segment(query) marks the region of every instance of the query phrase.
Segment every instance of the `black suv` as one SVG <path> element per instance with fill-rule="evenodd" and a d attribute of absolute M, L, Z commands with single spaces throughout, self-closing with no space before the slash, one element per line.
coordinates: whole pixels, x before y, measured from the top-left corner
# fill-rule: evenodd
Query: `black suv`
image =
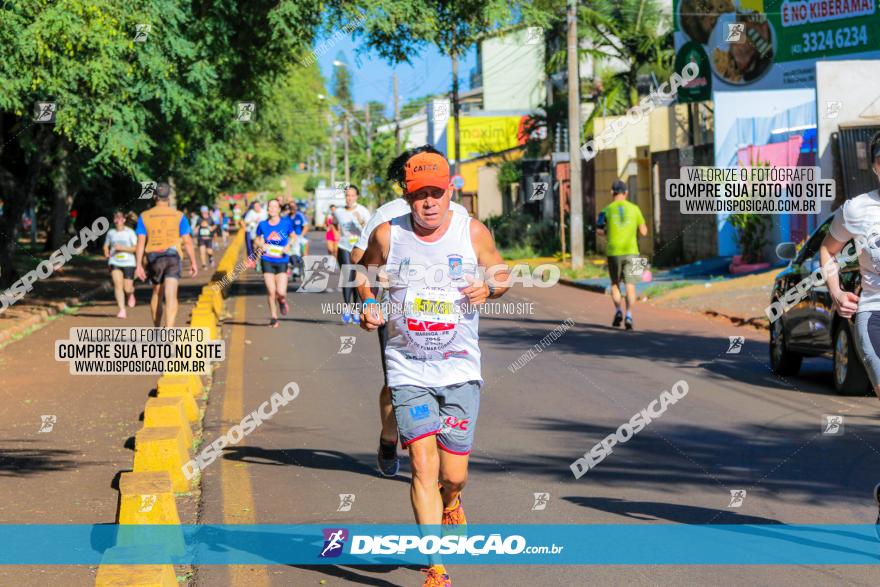
<path fill-rule="evenodd" d="M 796 375 L 805 356 L 824 356 L 833 359 L 833 380 L 835 389 L 842 394 L 862 395 L 870 389 L 869 381 L 854 344 L 851 321 L 841 318 L 834 310 L 828 288 L 824 284 L 812 287 L 771 324 L 769 345 L 771 365 L 774 373 L 785 376 Z M 799 252 L 793 243 L 782 243 L 777 248 L 777 253 L 781 259 L 790 259 L 789 265 L 776 276 L 770 302 L 781 302 L 785 308 L 785 295 L 802 280 L 811 276 L 820 266 L 819 249 L 833 218 L 833 213 L 809 238 Z M 842 289 L 858 293 L 860 286 L 858 262 L 856 260 L 841 267 L 840 281 Z M 844 249 L 851 250 L 849 242 Z"/>

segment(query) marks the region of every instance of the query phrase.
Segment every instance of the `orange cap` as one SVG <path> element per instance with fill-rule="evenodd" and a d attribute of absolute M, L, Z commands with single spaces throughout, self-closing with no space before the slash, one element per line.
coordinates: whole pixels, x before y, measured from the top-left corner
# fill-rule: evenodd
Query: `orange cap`
<path fill-rule="evenodd" d="M 405 167 L 405 180 L 408 194 L 425 187 L 435 187 L 446 190 L 450 184 L 449 164 L 443 155 L 427 152 L 423 152 L 414 156 L 407 161 Z"/>

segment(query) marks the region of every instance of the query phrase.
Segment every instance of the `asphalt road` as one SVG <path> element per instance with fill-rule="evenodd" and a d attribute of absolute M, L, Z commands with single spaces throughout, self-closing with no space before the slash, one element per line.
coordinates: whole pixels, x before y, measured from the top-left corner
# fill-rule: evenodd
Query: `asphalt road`
<path fill-rule="evenodd" d="M 830 362 L 818 359 L 806 361 L 803 375 L 783 381 L 769 371 L 765 333 L 667 309 L 638 305 L 634 332 L 611 328 L 611 301 L 597 294 L 558 285 L 548 289 L 515 289 L 501 301 L 522 303 L 519 313 L 482 317 L 480 330 L 485 384 L 464 504 L 470 523 L 541 524 L 667 524 L 874 523 L 877 512 L 870 493 L 880 474 L 880 438 L 876 397 L 837 397 L 830 388 Z M 341 293 L 290 294 L 291 310 L 278 329 L 267 328 L 268 312 L 260 276 L 250 271 L 234 284 L 229 361 L 219 369 L 206 414 L 205 435 L 209 442 L 290 382 L 298 382 L 301 395 L 204 471 L 200 523 L 338 524 L 369 523 L 411 523 L 407 458 L 397 479 L 383 479 L 375 472 L 375 450 L 379 431 L 377 399 L 382 379 L 376 335 L 342 323 L 337 314 L 323 313 L 321 304 L 340 301 Z M 461 566 L 448 568 L 456 586 L 515 584 L 556 585 L 679 585 L 683 584 L 776 585 L 876 584 L 877 569 L 867 566 Z M 197 585 L 421 585 L 422 575 L 414 567 L 202 566 L 195 572 Z M 689 394 L 583 477 L 575 480 L 568 465 L 680 379 L 688 383 Z M 513 374 L 507 367 L 567 318 L 576 325 Z M 845 427 L 842 435 L 821 435 L 824 414 L 844 414 Z M 746 336 L 741 353 L 728 355 L 728 336 Z M 741 508 L 729 508 L 730 490 L 748 490 Z M 357 336 L 351 354 L 338 354 L 341 336 Z M 352 510 L 339 513 L 339 494 L 355 494 Z M 533 510 L 536 492 L 551 494 L 546 510 Z M 322 252 L 324 242 L 315 238 L 312 253 Z"/>

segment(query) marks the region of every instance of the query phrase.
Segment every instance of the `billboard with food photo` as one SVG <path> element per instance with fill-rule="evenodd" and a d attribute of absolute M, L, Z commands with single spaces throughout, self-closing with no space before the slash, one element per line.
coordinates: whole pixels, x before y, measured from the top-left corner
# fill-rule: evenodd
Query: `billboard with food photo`
<path fill-rule="evenodd" d="M 717 91 L 744 89 L 778 89 L 811 87 L 815 85 L 815 60 L 845 56 L 880 57 L 880 21 L 875 0 L 674 0 L 676 51 L 683 51 L 688 43 L 697 43 L 705 49 L 713 76 L 713 88 Z"/>

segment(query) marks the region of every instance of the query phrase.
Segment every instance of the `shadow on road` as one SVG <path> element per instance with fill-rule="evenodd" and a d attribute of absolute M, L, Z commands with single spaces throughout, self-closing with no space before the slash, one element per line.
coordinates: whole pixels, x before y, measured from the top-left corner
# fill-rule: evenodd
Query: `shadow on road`
<path fill-rule="evenodd" d="M 335 470 L 366 475 L 377 478 L 379 474 L 374 466 L 365 463 L 372 463 L 375 459 L 375 454 L 364 454 L 354 455 L 332 450 L 310 449 L 282 449 L 272 450 L 251 446 L 243 446 L 224 449 L 224 458 L 235 461 L 241 461 L 261 465 L 290 465 L 323 470 Z M 401 475 L 396 475 L 393 479 L 409 484 L 409 479 Z"/>
<path fill-rule="evenodd" d="M 744 515 L 732 510 L 726 510 L 660 502 L 629 501 L 614 498 L 567 496 L 562 499 L 581 506 L 616 514 L 625 517 L 643 521 L 666 520 L 677 523 L 688 524 L 782 524 L 778 520 L 756 516 Z"/>
<path fill-rule="evenodd" d="M 750 493 L 770 493 L 810 505 L 834 503 L 873 504 L 872 491 L 880 471 L 880 434 L 873 424 L 848 423 L 843 435 L 822 435 L 818 418 L 816 426 L 752 425 L 722 429 L 690 423 L 654 421 L 625 444 L 615 446 L 610 454 L 579 479 L 574 479 L 570 464 L 615 430 L 609 426 L 564 418 L 530 417 L 511 424 L 521 428 L 543 431 L 559 450 L 542 454 L 497 451 L 488 459 L 477 446 L 471 459 L 470 469 L 476 474 L 539 476 L 552 483 L 562 483 L 567 491 L 594 495 L 604 490 L 623 487 L 669 492 L 671 487 L 680 496 L 698 487 L 716 492 L 720 507 L 727 507 L 730 489 L 746 489 Z M 594 501 L 583 505 L 614 505 L 610 502 Z M 716 512 L 710 509 L 702 511 L 688 510 L 691 514 Z M 682 511 L 667 510 L 670 515 Z"/>
<path fill-rule="evenodd" d="M 60 471 L 79 468 L 93 463 L 71 458 L 80 454 L 78 451 L 56 449 L 22 448 L 12 449 L 0 449 L 0 477 L 24 476 L 44 472 Z M 9 443 L 32 442 L 25 440 L 10 440 Z"/>
<path fill-rule="evenodd" d="M 782 378 L 773 374 L 770 367 L 767 343 L 746 340 L 739 354 L 727 354 L 729 344 L 728 333 L 737 333 L 734 327 L 726 328 L 719 326 L 719 335 L 710 337 L 688 332 L 625 331 L 605 325 L 578 323 L 543 350 L 542 354 L 551 353 L 567 364 L 572 364 L 567 359 L 588 355 L 592 358 L 614 358 L 647 359 L 670 367 L 701 368 L 718 381 L 733 381 L 794 392 L 836 396 L 831 383 L 831 362 L 822 358 L 807 359 L 799 376 Z M 522 353 L 537 344 L 562 322 L 536 319 L 523 316 L 514 318 L 487 317 L 480 334 L 481 344 L 507 351 L 519 349 Z"/>
<path fill-rule="evenodd" d="M 399 583 L 393 583 L 382 578 L 372 576 L 372 574 L 381 573 L 389 573 L 398 569 L 408 567 L 386 566 L 352 567 L 348 568 L 339 566 L 317 566 L 291 565 L 290 566 L 305 570 L 319 572 L 329 576 L 341 579 L 346 583 L 366 585 L 377 587 L 399 587 Z M 419 567 L 411 567 L 412 570 L 418 571 Z"/>

